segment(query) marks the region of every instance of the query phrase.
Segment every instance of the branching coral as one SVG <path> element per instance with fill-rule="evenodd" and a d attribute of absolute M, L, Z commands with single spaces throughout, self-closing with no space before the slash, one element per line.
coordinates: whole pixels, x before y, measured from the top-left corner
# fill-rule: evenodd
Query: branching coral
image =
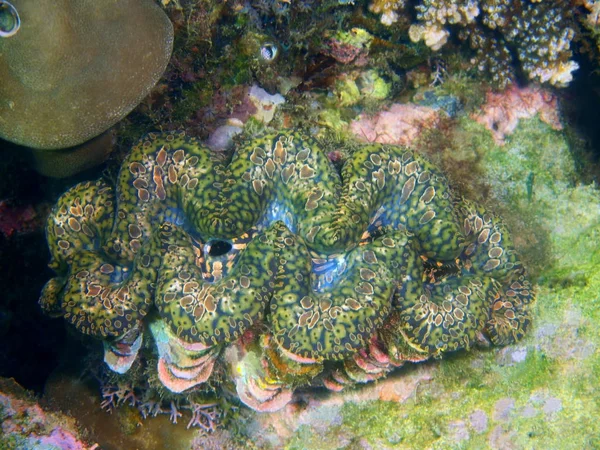
<path fill-rule="evenodd" d="M 505 34 L 506 40 L 516 46 L 518 56 L 523 68 L 528 74 L 530 78 L 558 86 L 564 86 L 572 80 L 572 72 L 578 68 L 578 64 L 570 60 L 571 55 L 570 44 L 574 36 L 574 30 L 566 25 L 568 11 L 554 6 L 549 6 L 550 1 L 543 4 L 535 2 L 523 6 L 522 14 L 513 16 Z"/>
<path fill-rule="evenodd" d="M 373 0 L 369 6 L 369 10 L 377 14 L 381 14 L 381 22 L 385 25 L 390 25 L 398 20 L 398 11 L 402 10 L 405 6 L 406 0 L 394 0 L 390 1 L 386 0 Z"/>
<path fill-rule="evenodd" d="M 197 427 L 207 432 L 215 431 L 221 419 L 222 415 L 217 403 L 210 401 L 203 401 L 199 399 L 185 399 L 185 401 L 166 400 L 153 396 L 151 391 L 147 388 L 143 389 L 136 387 L 128 381 L 120 381 L 112 384 L 103 379 L 101 383 L 101 393 L 102 399 L 100 407 L 110 414 L 118 407 L 126 404 L 137 409 L 144 419 L 161 415 L 169 415 L 170 420 L 175 424 L 183 416 L 182 412 L 188 411 L 191 415 L 186 428 Z"/>
<path fill-rule="evenodd" d="M 422 0 L 415 5 L 417 21 L 410 26 L 409 35 L 414 42 L 422 41 L 434 51 L 440 50 L 446 43 L 454 27 L 459 29 L 457 36 L 469 43 L 476 53 L 473 62 L 479 70 L 489 72 L 498 86 L 503 87 L 514 77 L 511 69 L 513 52 L 529 78 L 557 86 L 565 86 L 572 80 L 572 72 L 579 67 L 571 58 L 570 44 L 574 37 L 574 31 L 569 25 L 568 21 L 570 13 L 567 2 L 544 2 L 532 0 Z M 370 9 L 375 12 L 383 12 L 382 22 L 387 24 L 398 17 L 398 11 L 404 7 L 404 2 L 395 2 L 373 2 Z"/>
<path fill-rule="evenodd" d="M 454 197 L 443 176 L 429 162 L 401 147 L 372 144 L 358 148 L 339 174 L 313 139 L 296 131 L 264 136 L 239 147 L 230 163 L 181 132 L 149 136 L 137 145 L 124 163 L 116 190 L 101 180 L 79 184 L 62 196 L 48 220 L 47 234 L 52 257 L 51 267 L 59 274 L 45 286 L 40 302 L 48 313 L 64 317 L 81 332 L 104 340 L 106 362 L 115 372 L 126 373 L 135 358 L 148 324 L 158 353 L 157 377 L 173 393 L 187 392 L 209 381 L 224 352 L 238 397 L 250 407 L 264 412 L 281 408 L 291 400 L 294 388 L 320 380 L 329 387 L 379 378 L 403 362 L 442 356 L 446 352 L 470 348 L 485 336 L 498 346 L 517 341 L 530 326 L 529 307 L 534 295 L 501 221 L 478 207 Z"/>
<path fill-rule="evenodd" d="M 600 3 L 596 0 L 582 0 L 584 6 L 589 12 L 586 17 L 585 22 L 591 28 L 600 26 Z"/>

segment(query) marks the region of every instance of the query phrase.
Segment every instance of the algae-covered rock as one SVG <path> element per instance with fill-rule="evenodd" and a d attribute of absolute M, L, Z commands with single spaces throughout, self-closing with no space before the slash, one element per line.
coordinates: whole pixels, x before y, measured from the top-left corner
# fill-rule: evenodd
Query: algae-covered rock
<path fill-rule="evenodd" d="M 60 449 L 83 450 L 94 448 L 98 448 L 97 444 L 91 446 L 83 440 L 74 419 L 68 415 L 60 412 L 50 410 L 47 406 L 42 407 L 31 393 L 22 388 L 15 380 L 0 377 L 0 437 L 0 449 L 17 449 L 46 450 Z"/>
<path fill-rule="evenodd" d="M 171 23 L 157 4 L 151 0 L 98 1 L 94 0 L 13 0 L 13 4 L 20 18 L 21 28 L 10 37 L 0 37 L 0 137 L 19 144 L 40 149 L 55 149 L 75 146 L 103 132 L 125 116 L 145 97 L 164 71 L 172 50 L 173 32 Z"/>

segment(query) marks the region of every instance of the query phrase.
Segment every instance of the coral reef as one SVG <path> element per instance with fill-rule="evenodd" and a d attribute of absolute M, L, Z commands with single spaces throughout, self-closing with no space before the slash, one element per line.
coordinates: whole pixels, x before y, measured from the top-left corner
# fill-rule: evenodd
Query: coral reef
<path fill-rule="evenodd" d="M 515 78 L 512 67 L 513 51 L 523 70 L 530 79 L 558 86 L 566 86 L 572 79 L 572 73 L 579 66 L 572 58 L 570 47 L 576 32 L 569 24 L 571 12 L 569 2 L 543 2 L 532 0 L 463 0 L 459 1 L 437 0 L 424 0 L 414 3 L 417 21 L 411 24 L 408 34 L 413 42 L 422 41 L 434 51 L 438 51 L 446 44 L 451 33 L 468 42 L 476 54 L 471 62 L 479 71 L 489 73 L 494 84 L 503 88 Z M 398 19 L 400 14 L 407 14 L 405 0 L 384 2 L 378 0 L 371 3 L 370 10 L 381 15 L 381 22 L 389 26 Z"/>
<path fill-rule="evenodd" d="M 296 392 L 294 401 L 278 412 L 252 415 L 244 430 L 258 448 L 328 449 L 351 448 L 488 448 L 496 450 L 528 448 L 594 448 L 599 446 L 600 424 L 595 419 L 599 413 L 597 380 L 600 374 L 600 337 L 596 328 L 600 315 L 597 301 L 600 284 L 598 241 L 600 230 L 600 197 L 596 182 L 583 182 L 576 173 L 581 163 L 581 140 L 574 140 L 567 121 L 563 125 L 566 130 L 555 130 L 553 123 L 545 123 L 539 114 L 519 120 L 514 131 L 506 136 L 502 145 L 496 145 L 491 130 L 473 120 L 478 111 L 469 108 L 458 118 L 427 134 L 443 133 L 443 141 L 416 142 L 421 151 L 429 150 L 432 158 L 438 153 L 445 172 L 457 172 L 443 159 L 456 157 L 460 166 L 476 172 L 476 182 L 486 186 L 477 197 L 503 212 L 520 253 L 538 275 L 535 279 L 539 285 L 531 332 L 516 345 L 445 357 L 440 362 L 406 365 L 385 379 L 333 395 L 312 389 Z M 594 164 L 586 163 L 586 170 L 598 171 Z"/>
<path fill-rule="evenodd" d="M 165 401 L 157 396 L 153 396 L 153 392 L 149 389 L 143 389 L 139 386 L 134 386 L 133 383 L 121 380 L 114 384 L 102 380 L 101 395 L 102 399 L 100 407 L 110 413 L 120 406 L 127 405 L 136 408 L 144 419 L 161 415 L 168 415 L 171 422 L 177 424 L 179 419 L 183 417 L 183 412 L 187 411 L 191 416 L 187 422 L 186 429 L 196 427 L 208 432 L 214 432 L 217 428 L 221 418 L 221 413 L 216 402 L 199 401 L 198 399 L 184 402 L 183 399 Z"/>
<path fill-rule="evenodd" d="M 48 212 L 27 207 L 37 203 L 14 194 L 27 178 L 52 200 L 82 178 L 58 181 L 23 176 L 22 163 L 13 163 L 5 182 L 1 243 L 5 257 L 4 296 L 0 310 L 0 372 L 16 378 L 43 393 L 42 405 L 62 406 L 101 448 L 501 448 L 598 448 L 598 313 L 598 191 L 576 172 L 592 177 L 598 167 L 572 158 L 580 153 L 567 120 L 562 134 L 557 112 L 558 91 L 540 89 L 525 79 L 563 86 L 572 74 L 579 77 L 563 98 L 593 122 L 594 113 L 570 97 L 579 90 L 594 104 L 594 83 L 581 86 L 591 68 L 580 57 L 585 51 L 598 58 L 598 8 L 595 0 L 531 1 L 229 0 L 161 0 L 175 28 L 176 52 L 160 84 L 115 131 L 119 134 L 115 153 L 98 184 L 79 185 L 60 200 L 48 231 L 56 276 L 47 286 L 42 303 L 60 321 L 50 321 L 25 306 L 52 274 L 41 266 L 48 258 L 28 231 Z M 338 246 L 313 246 L 305 209 L 316 204 L 318 233 L 348 231 Z M 459 238 L 447 241 L 452 257 L 433 255 L 446 231 L 426 228 L 439 218 L 457 226 Z M 0 18 L 0 33 L 12 32 L 6 43 L 26 30 Z M 124 152 L 148 130 L 173 131 L 145 138 L 128 158 Z M 442 172 L 464 196 L 483 205 L 492 215 L 450 192 Z M 290 129 L 297 125 L 320 141 L 296 132 L 262 136 L 264 130 Z M 401 175 L 379 161 L 406 156 Z M 78 373 L 68 376 L 53 355 L 60 351 Z M 355 215 L 360 224 L 325 221 L 330 212 L 333 218 Z M 47 153 L 53 170 L 75 167 Z M 536 284 L 537 306 L 525 277 L 521 261 Z M 278 139 L 290 158 L 283 164 L 276 153 Z M 99 396 L 97 380 L 84 375 L 92 367 L 101 371 Z M 488 347 L 489 342 L 508 346 L 453 352 L 457 348 Z M 507 89 L 491 92 L 488 74 L 497 88 L 516 81 Z M 503 214 L 512 242 L 495 213 Z M 427 155 L 440 169 L 434 169 L 418 155 Z M 369 205 L 358 186 L 369 186 Z M 356 136 L 368 144 L 347 140 L 351 130 Z M 399 153 L 391 145 L 411 145 Z M 435 203 L 448 194 L 445 208 Z M 25 417 L 17 425 L 29 432 Z M 202 139 L 212 154 L 191 137 Z M 583 67 L 574 73 L 574 59 Z"/>
<path fill-rule="evenodd" d="M 49 1 L 17 0 L 13 2 L 23 24 L 17 33 L 9 37 L 0 36 L 0 129 L 0 136 L 12 142 L 39 149 L 58 149 L 78 145 L 101 133 L 123 118 L 147 95 L 164 71 L 171 53 L 173 41 L 173 28 L 167 17 L 155 2 L 150 0 L 100 4 L 94 0 L 78 1 L 63 0 L 59 2 Z"/>
<path fill-rule="evenodd" d="M 290 401 L 295 387 L 319 381 L 331 390 L 376 379 L 407 361 L 420 361 L 490 340 L 498 346 L 518 341 L 530 326 L 529 310 L 534 294 L 501 220 L 467 201 L 455 197 L 443 177 L 429 162 L 401 147 L 370 144 L 357 149 L 338 174 L 313 138 L 294 131 L 257 138 L 238 147 L 230 164 L 181 132 L 149 135 L 135 147 L 122 166 L 116 190 L 102 180 L 77 185 L 62 196 L 48 220 L 47 235 L 56 277 L 50 280 L 42 292 L 41 304 L 48 313 L 65 318 L 81 332 L 103 340 L 107 365 L 117 373 L 126 373 L 134 363 L 148 326 L 158 355 L 156 376 L 171 393 L 186 393 L 209 382 L 217 366 L 232 379 L 239 399 L 260 412 L 279 409 Z"/>

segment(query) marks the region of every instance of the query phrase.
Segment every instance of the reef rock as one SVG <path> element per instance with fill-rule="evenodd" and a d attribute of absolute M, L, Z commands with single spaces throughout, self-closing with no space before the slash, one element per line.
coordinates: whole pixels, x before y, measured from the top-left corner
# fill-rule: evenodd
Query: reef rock
<path fill-rule="evenodd" d="M 74 419 L 59 412 L 51 412 L 44 409 L 37 403 L 33 397 L 12 379 L 0 378 L 0 449 L 49 449 L 90 450 L 98 448 L 97 444 L 90 446 L 82 440 Z"/>

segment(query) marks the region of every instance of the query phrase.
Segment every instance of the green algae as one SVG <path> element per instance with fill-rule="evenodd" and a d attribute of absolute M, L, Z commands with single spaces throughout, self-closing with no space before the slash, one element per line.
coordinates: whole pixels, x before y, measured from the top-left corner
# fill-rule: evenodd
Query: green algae
<path fill-rule="evenodd" d="M 600 431 L 587 412 L 598 411 L 598 405 L 591 405 L 590 396 L 571 395 L 556 362 L 537 352 L 529 355 L 522 365 L 497 368 L 486 374 L 484 369 L 465 369 L 466 357 L 442 362 L 435 377 L 443 386 L 443 394 L 436 393 L 435 386 L 429 386 L 430 392 L 422 392 L 418 399 L 401 404 L 379 401 L 363 404 L 347 403 L 343 408 L 344 423 L 342 432 L 365 438 L 372 445 L 381 448 L 480 448 L 490 445 L 488 433 L 477 433 L 469 423 L 469 416 L 477 410 L 485 411 L 493 433 L 499 426 L 503 434 L 508 433 L 516 448 L 555 448 L 563 441 L 563 437 L 573 435 L 567 440 L 567 448 L 585 448 L 591 435 Z M 545 390 L 544 385 L 561 387 L 552 394 L 559 400 L 563 409 L 552 415 L 543 412 L 543 403 L 535 409 L 535 417 L 523 417 L 523 412 L 536 392 Z M 495 405 L 507 398 L 514 404 L 505 420 L 495 412 Z M 462 436 L 469 436 L 457 442 L 455 429 L 458 422 L 466 430 Z M 473 380 L 479 377 L 483 385 L 474 385 Z M 483 355 L 489 364 L 493 355 Z"/>
<path fill-rule="evenodd" d="M 373 102 L 377 103 L 385 99 L 390 95 L 391 89 L 391 84 L 385 81 L 376 70 L 368 70 L 360 74 L 358 81 L 360 86 L 360 91 L 366 102 Z"/>
<path fill-rule="evenodd" d="M 0 450 L 11 450 L 16 449 L 23 445 L 24 444 L 24 440 L 20 439 L 15 438 L 17 437 L 11 436 L 0 436 Z"/>

